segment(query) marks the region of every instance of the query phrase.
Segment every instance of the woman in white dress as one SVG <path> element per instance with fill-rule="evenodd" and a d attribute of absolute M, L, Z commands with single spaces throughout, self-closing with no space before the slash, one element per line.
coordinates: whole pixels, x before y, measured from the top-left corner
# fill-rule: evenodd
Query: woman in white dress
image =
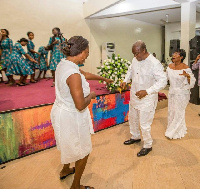
<path fill-rule="evenodd" d="M 64 164 L 63 168 L 60 173 L 60 179 L 64 179 L 69 175 L 75 173 L 74 179 L 71 189 L 93 188 L 92 187 L 80 185 L 80 180 L 86 165 L 88 157 L 92 149 L 90 130 L 92 123 L 89 111 L 87 107 L 90 103 L 90 101 L 96 97 L 95 92 L 90 92 L 89 84 L 85 79 L 94 80 L 103 80 L 109 83 L 113 81 L 84 71 L 79 69 L 78 64 L 84 64 L 85 59 L 89 56 L 89 48 L 87 40 L 80 36 L 74 36 L 68 40 L 67 44 L 62 50 L 67 57 L 66 59 L 62 59 L 60 63 L 58 64 L 55 75 L 55 81 L 56 99 L 51 112 L 51 119 L 54 130 L 57 147 L 61 152 L 61 163 Z M 75 168 L 70 168 L 70 163 L 75 162 Z"/>
<path fill-rule="evenodd" d="M 183 62 L 186 56 L 186 52 L 182 49 L 179 49 L 173 54 L 172 59 L 173 63 L 169 64 L 168 68 L 167 69 L 167 74 L 170 84 L 169 92 L 168 97 L 168 124 L 167 129 L 164 135 L 170 139 L 179 139 L 183 137 L 184 137 L 187 132 L 187 130 L 185 120 L 185 110 L 188 104 L 190 97 L 190 89 L 193 88 L 196 79 L 195 79 L 193 74 L 190 68 L 185 64 Z"/>

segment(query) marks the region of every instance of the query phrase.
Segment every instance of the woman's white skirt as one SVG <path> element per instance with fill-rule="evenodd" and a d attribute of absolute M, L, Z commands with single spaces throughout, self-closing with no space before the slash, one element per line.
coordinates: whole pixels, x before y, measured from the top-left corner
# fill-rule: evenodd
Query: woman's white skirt
<path fill-rule="evenodd" d="M 168 97 L 168 124 L 167 129 L 165 133 L 165 136 L 171 139 L 178 139 L 184 137 L 187 132 L 187 130 L 185 120 L 185 110 L 189 102 L 190 96 L 190 94 L 169 94 Z"/>
<path fill-rule="evenodd" d="M 92 122 L 90 114 L 88 108 L 80 112 L 78 111 L 70 111 L 65 108 L 59 106 L 55 104 L 54 104 L 51 111 L 51 119 L 54 131 L 57 147 L 61 152 L 61 162 L 62 164 L 66 164 L 74 162 L 84 158 L 86 156 L 91 153 L 92 149 L 92 147 L 90 129 L 92 126 Z"/>

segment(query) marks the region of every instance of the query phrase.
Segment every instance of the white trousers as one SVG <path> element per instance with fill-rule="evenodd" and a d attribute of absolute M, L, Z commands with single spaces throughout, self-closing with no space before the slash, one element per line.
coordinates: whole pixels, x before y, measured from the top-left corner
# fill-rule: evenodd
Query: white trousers
<path fill-rule="evenodd" d="M 143 139 L 144 143 L 143 148 L 150 148 L 152 147 L 152 143 L 153 141 L 151 135 L 151 124 L 152 124 L 155 112 L 155 108 L 153 111 L 147 112 L 136 109 L 130 106 L 129 111 L 129 118 L 130 132 L 132 136 L 131 138 L 134 139 L 141 139 L 139 126 L 140 126 Z"/>

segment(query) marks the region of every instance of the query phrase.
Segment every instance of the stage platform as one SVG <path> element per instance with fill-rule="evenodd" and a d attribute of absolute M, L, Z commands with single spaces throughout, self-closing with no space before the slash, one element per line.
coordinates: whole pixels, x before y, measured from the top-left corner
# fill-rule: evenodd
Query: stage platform
<path fill-rule="evenodd" d="M 56 145 L 54 134 L 50 118 L 50 113 L 55 97 L 55 88 L 51 87 L 52 79 L 50 80 L 41 80 L 40 82 L 22 87 L 18 86 L 9 86 L 4 84 L 0 84 L 0 145 L 1 149 L 0 158 L 0 164 L 7 162 L 11 160 L 35 153 L 52 147 Z M 104 84 L 101 84 L 97 81 L 89 81 L 91 89 L 91 91 L 95 91 L 97 95 L 96 99 L 93 99 L 88 107 L 92 118 L 93 126 L 95 132 L 102 130 L 127 121 L 128 119 L 128 115 L 130 95 L 130 91 L 126 91 L 121 93 L 109 94 L 109 91 L 106 89 Z"/>
<path fill-rule="evenodd" d="M 51 104 L 54 102 L 55 98 L 55 88 L 51 87 L 52 83 L 52 79 L 45 79 L 41 80 L 37 83 L 30 83 L 29 85 L 25 86 L 19 86 L 15 85 L 13 86 L 9 86 L 3 83 L 0 84 L 0 112 L 4 111 L 13 110 L 30 107 L 46 104 Z M 105 84 L 101 84 L 97 81 L 89 81 L 90 86 L 91 90 L 96 92 L 97 96 L 105 94 L 109 94 L 109 91 L 105 88 Z"/>
<path fill-rule="evenodd" d="M 19 86 L 9 86 L 4 84 L 0 84 L 0 150 L 1 148 L 0 157 L 0 164 L 7 162 L 14 159 L 23 157 L 55 146 L 56 143 L 50 117 L 50 113 L 55 97 L 55 88 L 51 87 L 52 83 L 52 79 L 48 80 L 41 80 L 40 82 L 21 87 Z M 97 132 L 104 129 L 126 122 L 128 118 L 130 95 L 130 91 L 125 91 L 121 93 L 110 94 L 108 90 L 106 89 L 104 84 L 101 84 L 97 81 L 89 81 L 91 91 L 95 91 L 97 95 L 96 99 L 93 99 L 88 107 L 89 108 L 93 124 L 94 131 Z M 160 100 L 166 98 L 165 94 L 160 93 L 159 98 Z"/>

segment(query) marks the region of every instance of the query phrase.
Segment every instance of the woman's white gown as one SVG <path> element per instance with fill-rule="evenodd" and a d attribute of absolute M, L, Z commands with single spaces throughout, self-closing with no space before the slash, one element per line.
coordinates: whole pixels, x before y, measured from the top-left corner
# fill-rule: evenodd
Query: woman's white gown
<path fill-rule="evenodd" d="M 58 66 L 57 65 L 55 80 L 56 99 L 51 111 L 51 119 L 54 131 L 57 147 L 61 152 L 61 164 L 67 164 L 82 159 L 86 156 L 91 153 L 92 147 L 90 129 L 93 127 L 91 118 L 88 107 L 82 111 L 78 111 L 76 108 L 70 92 L 70 90 L 66 82 L 67 78 L 71 75 L 76 73 L 81 75 L 83 92 L 85 97 L 89 95 L 90 93 L 89 83 L 86 80 L 84 76 L 80 73 L 79 68 L 76 64 L 67 60 L 62 59 Z"/>
<path fill-rule="evenodd" d="M 190 97 L 190 89 L 193 88 L 196 80 L 190 68 L 185 69 L 181 70 L 176 70 L 170 69 L 168 66 L 167 71 L 167 75 L 170 82 L 170 85 L 168 97 L 168 123 L 166 133 L 165 131 L 165 136 L 171 139 L 176 139 L 184 137 L 187 132 L 187 129 L 185 121 L 185 110 L 188 104 Z M 188 82 L 186 77 L 178 74 L 183 74 L 183 70 L 190 75 L 190 85 Z"/>

